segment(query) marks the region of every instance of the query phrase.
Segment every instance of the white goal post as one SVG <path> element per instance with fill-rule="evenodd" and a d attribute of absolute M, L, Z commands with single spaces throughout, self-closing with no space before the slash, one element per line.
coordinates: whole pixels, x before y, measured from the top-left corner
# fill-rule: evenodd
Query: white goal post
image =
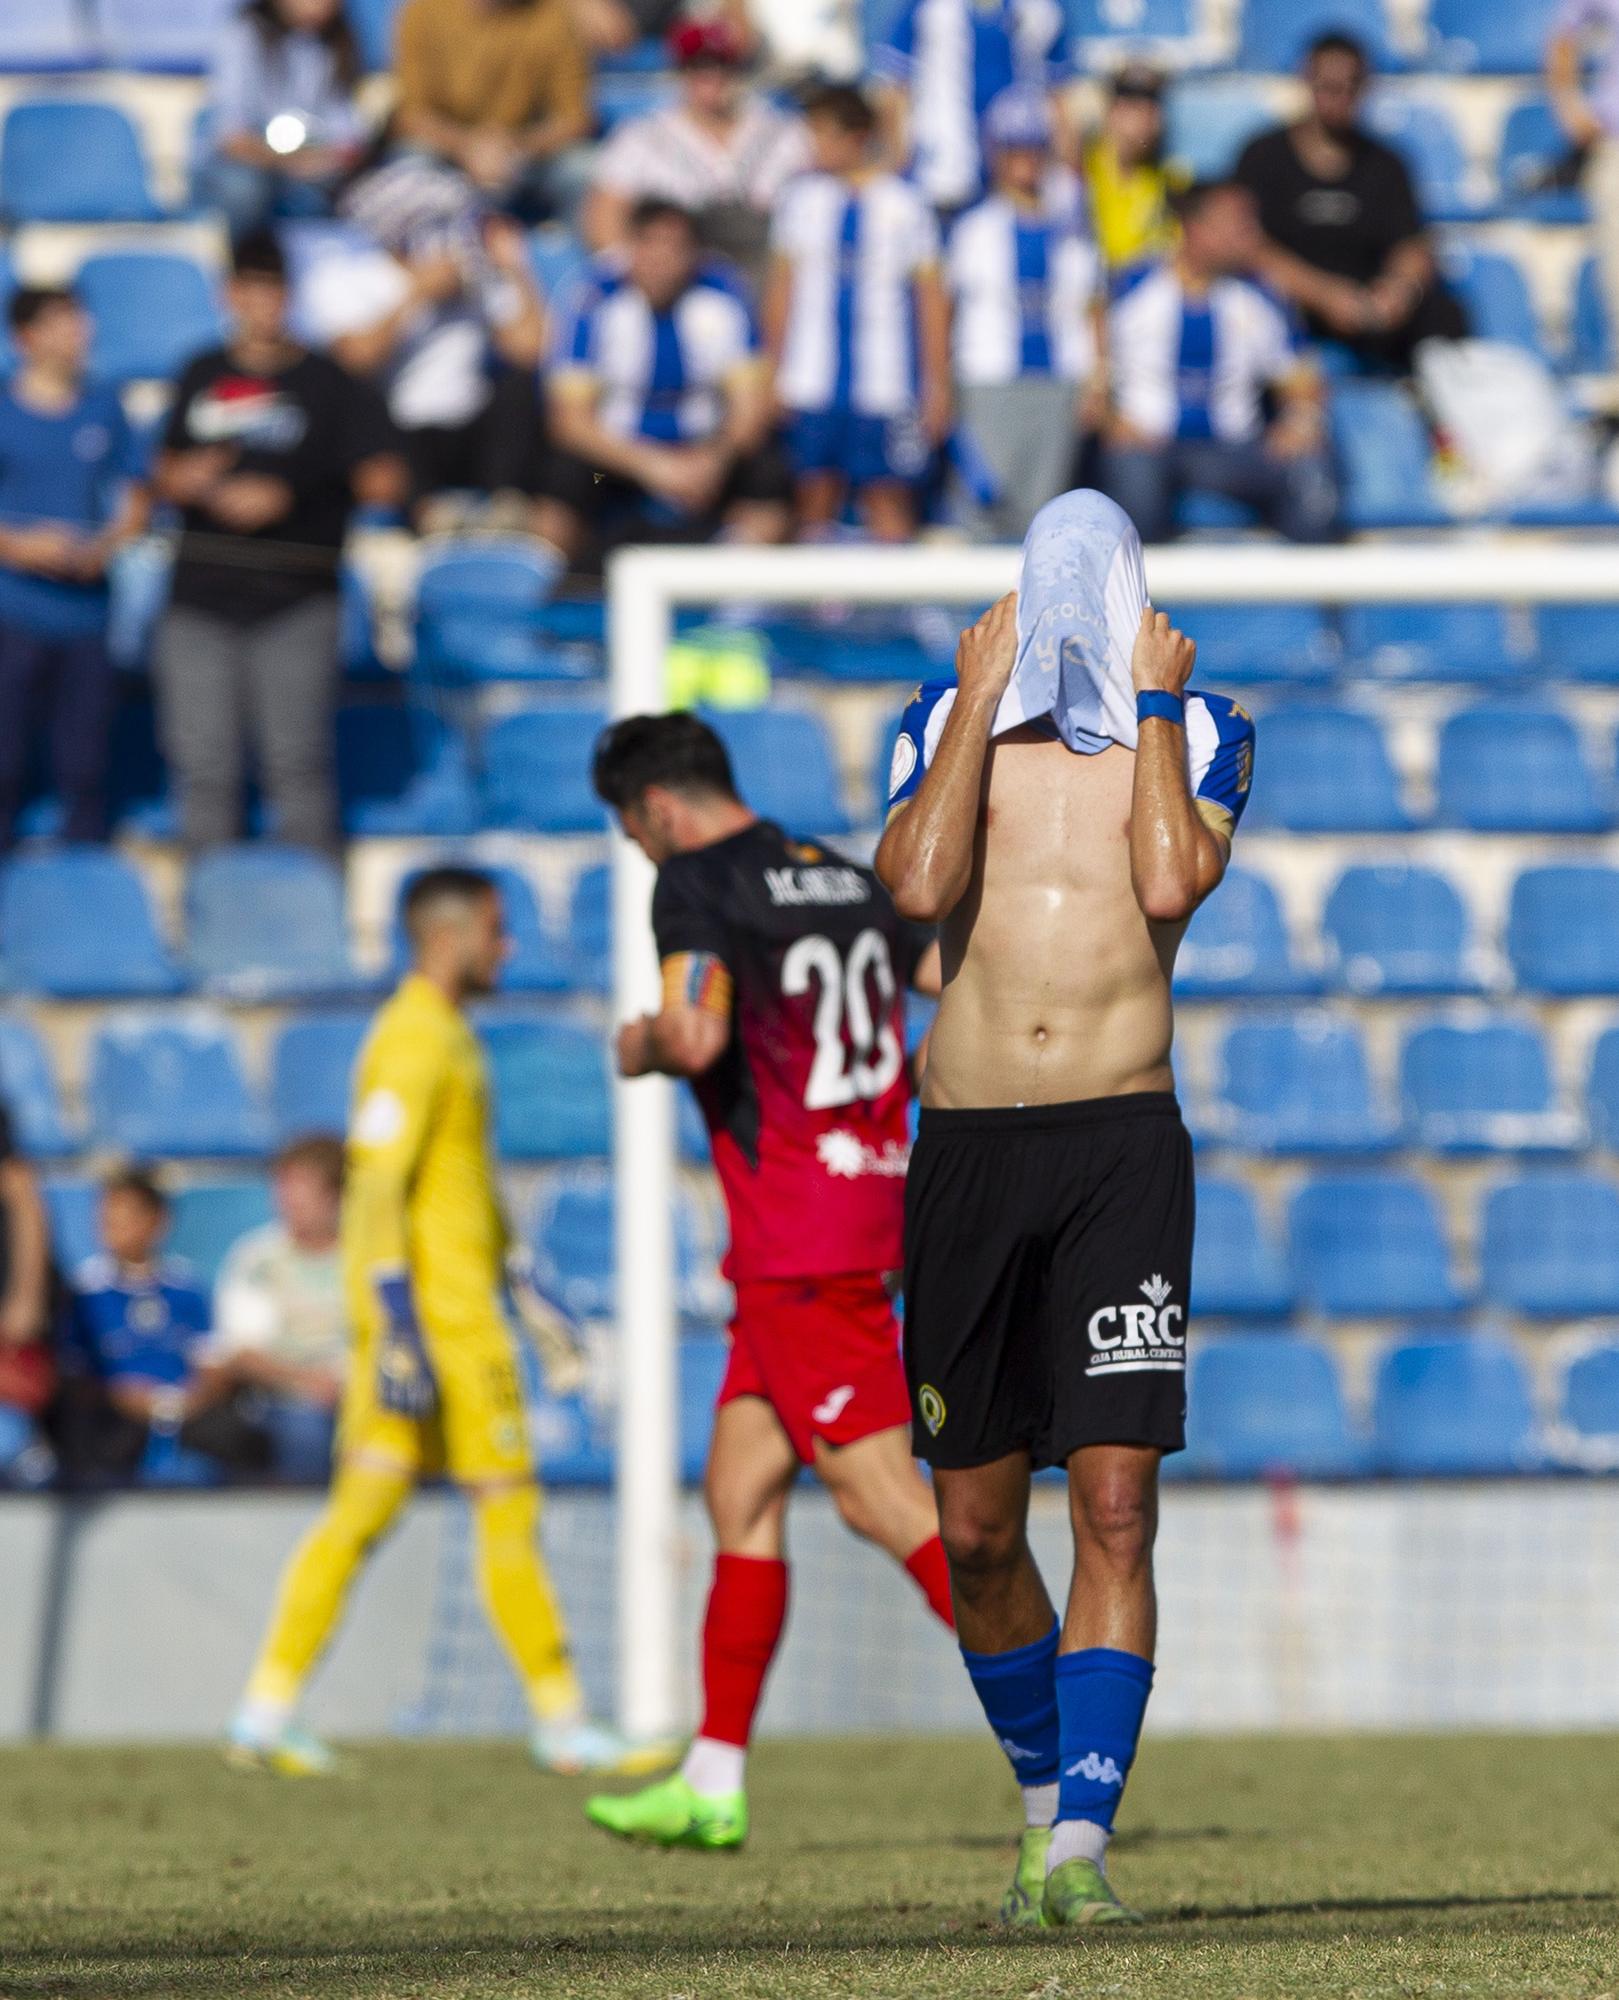
<path fill-rule="evenodd" d="M 617 1701 L 620 1724 L 636 1734 L 671 1734 L 679 1728 L 679 1650 L 693 1639 L 678 1629 L 678 1477 L 677 1315 L 674 1259 L 675 1123 L 672 1087 L 660 1079 L 613 1085 L 619 1413 L 617 1472 Z M 729 602 L 790 607 L 824 603 L 879 605 L 985 604 L 1017 584 L 1018 550 L 926 544 L 892 550 L 868 546 L 630 548 L 611 558 L 607 579 L 607 636 L 613 717 L 665 708 L 665 665 L 677 607 Z M 1482 535 L 1454 540 L 1307 549 L 1267 545 L 1188 545 L 1147 551 L 1147 576 L 1154 595 L 1167 605 L 1619 601 L 1619 538 L 1561 542 Z M 649 920 L 651 869 L 630 843 L 617 840 L 612 863 L 613 1007 L 619 1021 L 657 1006 L 658 976 Z"/>

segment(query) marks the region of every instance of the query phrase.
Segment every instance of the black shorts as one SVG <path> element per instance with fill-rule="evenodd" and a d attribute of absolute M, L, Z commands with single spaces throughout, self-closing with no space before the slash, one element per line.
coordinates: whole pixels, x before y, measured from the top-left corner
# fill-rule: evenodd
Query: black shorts
<path fill-rule="evenodd" d="M 1152 1093 L 1045 1106 L 956 1111 L 923 1109 L 906 1188 L 904 1345 L 917 1455 L 936 1467 L 962 1469 L 1026 1449 L 1037 1467 L 1059 1464 L 1081 1446 L 1115 1442 L 1177 1451 L 1184 1446 L 1186 1331 L 1194 1220 L 1192 1147 L 1173 1094 Z"/>

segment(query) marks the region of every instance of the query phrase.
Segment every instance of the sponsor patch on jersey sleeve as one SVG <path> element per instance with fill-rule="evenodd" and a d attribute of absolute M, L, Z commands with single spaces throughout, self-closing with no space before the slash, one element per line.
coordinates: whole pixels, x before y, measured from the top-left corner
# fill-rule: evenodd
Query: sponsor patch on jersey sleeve
<path fill-rule="evenodd" d="M 384 1087 L 378 1087 L 369 1092 L 359 1107 L 354 1118 L 351 1137 L 356 1144 L 371 1147 L 383 1147 L 395 1142 L 404 1132 L 406 1121 L 406 1107 L 397 1092 Z"/>
<path fill-rule="evenodd" d="M 1191 786 L 1199 814 L 1210 828 L 1230 841 L 1245 810 L 1252 785 L 1255 738 L 1254 722 L 1246 710 L 1228 697 L 1199 693 L 1187 697 L 1187 738 Z"/>
<path fill-rule="evenodd" d="M 956 693 L 954 683 L 938 682 L 919 687 L 904 712 L 890 761 L 887 800 L 889 813 L 909 802 L 918 790 L 936 749 Z"/>

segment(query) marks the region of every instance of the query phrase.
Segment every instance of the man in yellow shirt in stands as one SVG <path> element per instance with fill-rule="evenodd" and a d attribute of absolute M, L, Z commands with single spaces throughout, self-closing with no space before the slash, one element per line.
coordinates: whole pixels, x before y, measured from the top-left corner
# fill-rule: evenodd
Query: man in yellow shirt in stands
<path fill-rule="evenodd" d="M 337 1623 L 354 1576 L 423 1476 L 445 1473 L 464 1490 L 472 1507 L 481 1600 L 528 1696 L 534 1719 L 532 1751 L 543 1767 L 564 1772 L 638 1769 L 657 1761 L 587 1717 L 559 1608 L 536 1541 L 539 1499 L 513 1332 L 504 1307 L 509 1242 L 489 1139 L 489 1089 L 482 1052 L 463 1011 L 467 1000 L 492 990 L 507 949 L 498 889 L 476 870 L 443 866 L 418 876 L 404 900 L 413 967 L 374 1022 L 357 1062 L 341 1228 L 344 1287 L 355 1344 L 338 1427 L 336 1473 L 327 1504 L 284 1571 L 272 1622 L 229 1735 L 228 1756 L 238 1766 L 315 1776 L 331 1768 L 330 1752 L 295 1723 L 297 1698 Z"/>
<path fill-rule="evenodd" d="M 1082 166 L 1097 245 L 1110 272 L 1117 272 L 1146 259 L 1160 257 L 1173 247 L 1177 234 L 1170 199 L 1190 183 L 1182 166 L 1165 159 L 1164 77 L 1146 64 L 1129 63 L 1111 79 L 1101 125 L 1082 150 Z"/>

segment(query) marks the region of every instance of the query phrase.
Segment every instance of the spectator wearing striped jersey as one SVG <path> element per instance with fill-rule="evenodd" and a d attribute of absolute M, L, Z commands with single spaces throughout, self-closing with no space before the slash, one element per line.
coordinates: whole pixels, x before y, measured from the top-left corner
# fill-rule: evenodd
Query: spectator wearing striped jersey
<path fill-rule="evenodd" d="M 1105 330 L 1098 253 L 1082 228 L 1079 195 L 1071 174 L 1052 160 L 1053 124 L 1044 93 L 1016 85 L 993 101 L 984 121 L 994 183 L 990 195 L 958 221 L 950 237 L 946 274 L 952 301 L 954 367 L 963 428 L 995 483 L 995 497 L 979 506 L 972 527 L 986 540 L 1018 540 L 1041 507 L 1071 485 L 1079 432 L 1095 429 L 1105 413 Z"/>
<path fill-rule="evenodd" d="M 670 37 L 670 51 L 681 80 L 677 100 L 618 126 L 600 151 L 584 216 L 584 235 L 597 251 L 621 247 L 627 238 L 630 217 L 639 202 L 653 198 L 680 204 L 696 218 L 706 249 L 729 255 L 751 275 L 759 275 L 766 252 L 770 211 L 786 182 L 809 165 L 809 143 L 802 119 L 782 111 L 748 81 L 746 45 L 729 22 L 687 22 Z"/>
<path fill-rule="evenodd" d="M 829 533 L 852 498 L 873 537 L 905 542 L 916 527 L 914 487 L 951 431 L 954 418 L 949 346 L 949 313 L 936 220 L 914 186 L 880 166 L 874 153 L 875 112 L 859 89 L 833 85 L 817 93 L 806 109 L 816 165 L 786 188 L 775 212 L 764 315 L 777 404 L 786 415 L 801 531 L 811 537 Z"/>
<path fill-rule="evenodd" d="M 1326 443 L 1322 386 L 1284 308 L 1249 276 L 1260 245 L 1252 198 L 1235 183 L 1204 183 L 1180 198 L 1181 241 L 1173 257 L 1126 271 L 1116 281 L 1109 323 L 1112 402 L 1104 464 L 1104 485 L 1148 542 L 1167 540 L 1175 531 L 1177 502 L 1188 492 L 1219 495 L 1255 511 L 1264 522 L 1292 541 L 1319 542 L 1335 535 L 1339 500 Z"/>
<path fill-rule="evenodd" d="M 625 255 L 598 265 L 561 332 L 550 377 L 550 421 L 554 445 L 534 526 L 575 560 L 594 544 L 625 538 L 694 541 L 719 533 L 741 542 L 784 540 L 790 526 L 790 483 L 785 465 L 770 443 L 767 385 L 754 316 L 731 270 L 702 262 L 694 218 L 673 204 L 649 199 L 633 212 Z"/>

